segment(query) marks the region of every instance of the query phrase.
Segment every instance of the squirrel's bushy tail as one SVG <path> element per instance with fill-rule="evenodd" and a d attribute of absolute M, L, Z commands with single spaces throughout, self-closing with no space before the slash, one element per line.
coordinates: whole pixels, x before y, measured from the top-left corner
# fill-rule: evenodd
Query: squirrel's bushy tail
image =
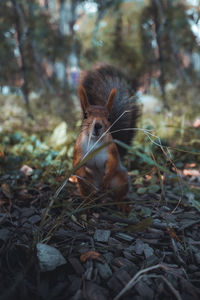
<path fill-rule="evenodd" d="M 110 130 L 114 139 L 121 141 L 126 144 L 130 144 L 136 132 L 135 130 L 123 130 L 130 128 L 135 128 L 137 120 L 140 114 L 140 110 L 138 105 L 136 103 L 135 90 L 136 92 L 136 82 L 132 82 L 127 79 L 119 70 L 111 66 L 107 65 L 102 65 L 98 67 L 85 73 L 81 79 L 81 83 L 84 87 L 86 91 L 89 101 L 91 105 L 105 105 L 108 99 L 110 93 L 113 88 L 117 88 L 117 92 L 115 97 L 114 104 L 110 118 L 111 118 L 111 125 L 119 118 L 119 120 L 112 126 Z M 118 147 L 119 152 L 122 157 L 126 153 L 126 149 L 119 146 Z"/>

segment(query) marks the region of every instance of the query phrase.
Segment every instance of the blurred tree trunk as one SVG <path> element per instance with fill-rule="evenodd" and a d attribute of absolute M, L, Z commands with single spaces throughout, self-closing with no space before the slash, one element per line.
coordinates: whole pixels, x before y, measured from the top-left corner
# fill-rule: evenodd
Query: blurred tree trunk
<path fill-rule="evenodd" d="M 11 4 L 14 12 L 15 20 L 15 26 L 16 34 L 17 44 L 19 51 L 21 63 L 20 67 L 21 75 L 23 82 L 21 89 L 24 101 L 25 101 L 28 113 L 30 116 L 29 97 L 29 91 L 28 78 L 28 74 L 27 70 L 28 68 L 25 56 L 24 49 L 24 43 L 26 39 L 28 30 L 25 21 L 21 12 L 21 9 L 19 4 L 17 0 L 11 0 Z"/>
<path fill-rule="evenodd" d="M 114 55 L 118 56 L 121 55 L 121 49 L 123 38 L 123 33 L 122 28 L 123 30 L 122 14 L 121 11 L 119 11 L 116 19 L 114 34 L 114 38 L 113 45 L 114 51 L 113 55 Z"/>
<path fill-rule="evenodd" d="M 170 27 L 170 23 L 169 20 L 167 25 L 170 42 L 171 47 L 172 51 L 172 58 L 173 62 L 176 67 L 177 72 L 177 76 L 181 78 L 181 77 L 187 82 L 185 83 L 190 83 L 190 80 L 186 72 L 185 71 L 180 58 L 179 53 L 180 55 L 180 50 L 177 43 L 173 32 Z M 173 11 L 173 9 L 172 5 L 171 0 L 167 0 L 167 6 L 169 7 L 170 11 Z M 162 9 L 161 7 L 160 9 Z M 162 11 L 161 12 L 162 14 Z"/>
<path fill-rule="evenodd" d="M 33 40 L 31 40 L 31 44 L 35 61 L 34 63 L 34 67 L 36 74 L 37 72 L 38 79 L 39 79 L 41 84 L 45 89 L 51 93 L 55 94 L 55 91 L 46 75 L 45 71 L 42 65 L 42 62 L 43 60 L 41 56 L 38 51 L 36 42 Z"/>
<path fill-rule="evenodd" d="M 78 68 L 78 53 L 76 47 L 76 43 L 74 37 L 74 25 L 78 17 L 77 14 L 77 6 L 80 1 L 76 0 L 60 0 L 59 19 L 59 29 L 60 35 L 67 38 L 67 37 L 71 37 L 71 41 L 69 53 L 66 54 L 64 61 L 56 63 L 57 73 L 58 77 L 61 82 L 62 88 L 66 88 L 69 82 L 67 82 L 67 77 L 66 72 L 67 68 L 69 70 L 73 67 Z"/>
<path fill-rule="evenodd" d="M 50 82 L 47 76 L 43 66 L 42 63 L 43 63 L 43 59 L 38 50 L 37 44 L 33 36 L 30 35 L 30 37 L 29 42 L 31 46 L 32 52 L 33 50 L 34 61 L 33 63 L 35 72 L 37 75 L 37 77 L 40 81 L 41 86 L 51 93 L 55 93 L 55 91 Z M 32 10 L 29 4 L 29 18 L 30 16 L 32 20 L 33 19 Z M 31 29 L 29 29 L 29 34 L 30 32 L 31 34 Z M 24 18 L 24 24 L 25 22 L 25 16 Z M 45 3 L 46 6 L 46 2 L 48 2 L 47 0 Z M 22 11 L 21 14 L 23 13 Z M 27 25 L 26 26 L 27 28 Z"/>
<path fill-rule="evenodd" d="M 161 39 L 166 21 L 165 15 L 161 12 L 163 12 L 161 5 L 162 6 L 161 2 L 158 0 L 152 0 L 152 3 L 154 8 L 153 13 L 154 11 L 153 19 L 155 26 L 155 36 L 157 44 L 158 52 L 158 60 L 160 68 L 160 74 L 159 81 L 161 89 L 163 99 L 164 107 L 168 109 L 169 108 L 167 104 L 166 97 L 165 84 L 166 82 L 165 77 L 165 73 L 164 62 L 162 44 Z M 160 11 L 160 15 L 159 13 Z"/>
<path fill-rule="evenodd" d="M 97 44 L 97 36 L 99 28 L 100 21 L 103 19 L 106 14 L 107 11 L 110 7 L 115 6 L 117 11 L 118 9 L 119 11 L 120 4 L 124 1 L 122 0 L 114 0 L 116 1 L 110 0 L 103 0 L 105 1 L 99 0 L 95 0 L 96 4 L 97 2 L 98 8 L 97 15 L 94 27 L 92 40 L 92 44 L 95 45 Z"/>
<path fill-rule="evenodd" d="M 47 0 L 45 0 L 44 5 L 47 10 L 49 7 L 49 1 Z"/>
<path fill-rule="evenodd" d="M 170 53 L 168 53 L 170 60 L 175 67 L 175 71 L 178 78 L 182 78 L 188 83 L 191 81 L 185 71 L 179 56 L 180 52 L 179 46 L 176 41 L 170 22 L 170 18 L 166 18 L 164 7 L 165 5 L 169 12 L 173 13 L 173 9 L 172 5 L 171 0 L 168 0 L 164 2 L 159 0 L 151 0 L 154 8 L 154 17 L 153 15 L 155 26 L 155 33 L 158 50 L 158 59 L 160 67 L 161 74 L 159 79 L 164 105 L 167 109 L 168 107 L 166 99 L 165 83 L 166 85 L 165 74 L 164 60 L 165 60 L 163 53 L 162 39 L 164 31 L 166 32 L 169 40 L 169 45 Z"/>
<path fill-rule="evenodd" d="M 37 77 L 40 82 L 41 86 L 45 88 L 47 90 L 52 93 L 54 93 L 54 90 L 47 77 L 45 73 L 45 71 L 42 65 L 42 60 L 43 60 L 38 51 L 38 50 L 37 46 L 33 37 L 27 39 L 27 33 L 31 34 L 30 33 L 30 30 L 27 24 L 25 16 L 23 10 L 18 2 L 18 0 L 11 0 L 14 9 L 16 20 L 16 27 L 17 39 L 21 61 L 22 77 L 24 82 L 21 89 L 22 91 L 23 97 L 26 103 L 29 112 L 30 108 L 29 107 L 29 95 L 30 89 L 28 69 L 29 68 L 25 53 L 25 43 L 29 43 L 33 52 L 34 60 L 32 63 L 36 74 L 37 74 Z M 32 11 L 29 6 L 29 16 L 32 16 Z"/>
<path fill-rule="evenodd" d="M 96 45 L 97 43 L 97 36 L 99 28 L 100 21 L 101 21 L 106 13 L 106 9 L 100 9 L 99 7 L 97 14 L 97 18 L 96 18 L 94 27 L 92 41 L 92 45 Z"/>

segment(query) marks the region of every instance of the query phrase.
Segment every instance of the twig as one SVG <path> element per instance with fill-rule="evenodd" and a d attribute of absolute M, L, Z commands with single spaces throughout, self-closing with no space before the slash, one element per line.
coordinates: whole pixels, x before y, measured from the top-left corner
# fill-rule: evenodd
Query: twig
<path fill-rule="evenodd" d="M 151 278 L 160 278 L 167 284 L 169 288 L 175 296 L 177 299 L 178 300 L 182 300 L 181 296 L 180 295 L 179 291 L 177 291 L 169 281 L 162 275 L 150 275 L 146 277 Z M 144 277 L 143 275 L 142 277 Z"/>
<path fill-rule="evenodd" d="M 163 269 L 167 271 L 168 270 L 170 270 L 171 269 L 163 264 L 157 264 L 157 265 L 141 270 L 135 274 L 135 275 L 127 284 L 113 300 L 117 300 L 121 298 L 121 296 L 133 287 L 138 281 L 139 277 L 144 274 L 155 269 L 159 269 L 159 268 Z M 181 300 L 181 298 L 178 298 L 178 300 Z"/>
<path fill-rule="evenodd" d="M 182 299 L 179 292 L 175 289 L 171 283 L 162 275 L 159 276 L 163 279 L 163 280 L 168 286 L 172 292 L 178 300 L 182 300 Z"/>

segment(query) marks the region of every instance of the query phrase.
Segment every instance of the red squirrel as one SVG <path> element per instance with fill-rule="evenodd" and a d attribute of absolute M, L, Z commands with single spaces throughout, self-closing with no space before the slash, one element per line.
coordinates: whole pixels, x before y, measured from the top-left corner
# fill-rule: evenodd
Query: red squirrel
<path fill-rule="evenodd" d="M 82 79 L 78 88 L 78 94 L 81 106 L 83 118 L 81 131 L 76 141 L 74 149 L 74 158 L 73 165 L 75 166 L 82 161 L 85 156 L 91 151 L 108 141 L 108 145 L 89 160 L 80 168 L 76 172 L 78 187 L 81 196 L 91 200 L 95 193 L 100 192 L 106 192 L 112 189 L 115 202 L 122 202 L 128 193 L 129 187 L 129 180 L 127 170 L 121 163 L 121 159 L 127 151 L 113 142 L 113 138 L 129 145 L 136 131 L 130 129 L 135 128 L 137 119 L 139 115 L 139 108 L 135 101 L 134 93 L 128 80 L 120 71 L 115 68 L 108 65 L 104 65 L 87 72 Z M 128 210 L 128 206 L 124 204 L 120 204 L 117 206 L 124 211 Z"/>

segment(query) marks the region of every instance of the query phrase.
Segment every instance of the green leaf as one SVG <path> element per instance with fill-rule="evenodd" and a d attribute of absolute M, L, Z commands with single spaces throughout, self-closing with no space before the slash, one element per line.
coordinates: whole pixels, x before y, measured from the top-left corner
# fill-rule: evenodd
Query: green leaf
<path fill-rule="evenodd" d="M 159 191 L 160 190 L 160 186 L 156 184 L 152 185 L 148 187 L 148 192 L 153 193 L 155 193 Z"/>
<path fill-rule="evenodd" d="M 153 219 L 152 217 L 148 217 L 137 224 L 135 225 L 131 225 L 125 228 L 127 229 L 124 229 L 128 232 L 135 232 L 144 231 L 148 228 L 153 224 Z"/>
<path fill-rule="evenodd" d="M 138 170 L 134 170 L 130 172 L 130 175 L 134 175 L 135 176 L 139 175 L 139 171 Z"/>
<path fill-rule="evenodd" d="M 195 207 L 199 212 L 200 210 L 200 202 L 196 200 L 195 199 L 195 195 L 192 193 L 190 192 L 186 194 L 186 195 L 188 199 L 188 201 L 192 207 Z"/>
<path fill-rule="evenodd" d="M 66 122 L 63 122 L 59 124 L 54 130 L 52 134 L 50 139 L 50 143 L 52 146 L 52 147 L 56 148 L 66 143 L 68 138 L 67 137 L 67 126 Z"/>
<path fill-rule="evenodd" d="M 143 207 L 141 210 L 140 214 L 146 217 L 147 217 L 151 216 L 152 212 L 152 210 L 151 209 L 147 207 Z"/>
<path fill-rule="evenodd" d="M 145 187 L 141 187 L 137 189 L 137 193 L 140 194 L 144 194 L 147 190 L 147 188 Z"/>

